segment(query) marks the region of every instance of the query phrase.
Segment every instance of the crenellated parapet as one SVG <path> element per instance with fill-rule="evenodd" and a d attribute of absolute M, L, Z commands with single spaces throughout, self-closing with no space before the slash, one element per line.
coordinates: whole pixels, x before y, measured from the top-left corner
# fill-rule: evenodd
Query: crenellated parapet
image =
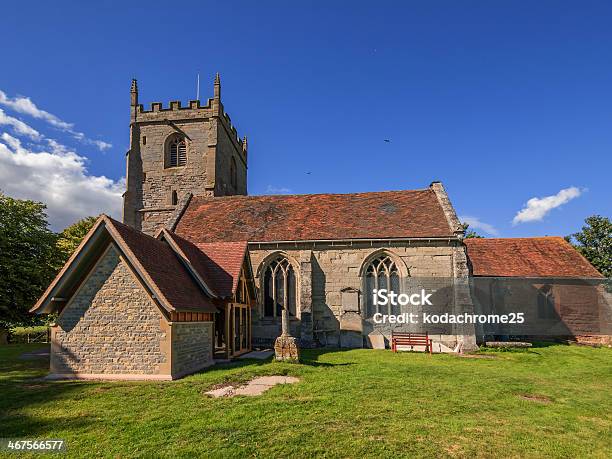
<path fill-rule="evenodd" d="M 188 122 L 198 120 L 207 120 L 215 118 L 220 120 L 228 136 L 235 145 L 236 148 L 246 156 L 247 149 L 244 140 L 239 137 L 236 127 L 232 123 L 230 116 L 226 113 L 220 99 L 221 92 L 220 87 L 220 78 L 217 73 L 214 83 L 214 97 L 207 99 L 206 103 L 203 105 L 201 100 L 191 100 L 185 105 L 180 101 L 171 101 L 166 105 L 161 102 L 153 102 L 147 108 L 142 104 L 138 104 L 138 90 L 136 80 L 133 80 L 131 89 L 132 97 L 132 122 L 143 123 L 166 123 L 170 122 L 177 123 Z"/>

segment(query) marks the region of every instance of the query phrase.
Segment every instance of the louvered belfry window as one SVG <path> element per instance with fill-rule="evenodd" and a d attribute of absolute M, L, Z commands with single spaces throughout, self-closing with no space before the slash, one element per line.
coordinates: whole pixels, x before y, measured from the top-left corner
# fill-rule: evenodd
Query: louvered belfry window
<path fill-rule="evenodd" d="M 187 154 L 186 143 L 183 137 L 176 137 L 171 140 L 170 145 L 170 156 L 169 167 L 185 166 L 187 161 Z"/>

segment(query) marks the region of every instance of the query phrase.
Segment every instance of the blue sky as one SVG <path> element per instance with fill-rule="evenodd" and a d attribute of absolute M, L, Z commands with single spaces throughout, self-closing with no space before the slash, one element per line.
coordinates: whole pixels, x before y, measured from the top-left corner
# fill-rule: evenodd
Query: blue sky
<path fill-rule="evenodd" d="M 612 168 L 612 3 L 591 1 L 277 2 L 105 2 L 95 6 L 87 2 L 17 2 L 5 3 L 0 39 L 3 44 L 0 72 L 0 189 L 14 196 L 46 200 L 53 225 L 58 228 L 87 213 L 117 212 L 128 142 L 130 78 L 138 77 L 141 103 L 194 99 L 196 73 L 201 75 L 201 99 L 211 97 L 214 72 L 221 72 L 224 104 L 240 134 L 249 136 L 249 192 L 257 195 L 286 189 L 293 193 L 346 192 L 423 188 L 433 180 L 442 180 L 460 216 L 471 218 L 483 234 L 504 236 L 563 235 L 579 230 L 585 217 L 593 214 L 612 215 L 610 179 Z"/>

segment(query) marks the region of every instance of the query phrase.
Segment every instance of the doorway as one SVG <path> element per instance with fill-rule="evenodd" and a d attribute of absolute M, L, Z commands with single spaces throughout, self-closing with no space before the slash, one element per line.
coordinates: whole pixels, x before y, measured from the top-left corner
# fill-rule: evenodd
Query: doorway
<path fill-rule="evenodd" d="M 249 305 L 240 303 L 226 303 L 216 315 L 215 328 L 215 358 L 220 359 L 229 359 L 236 357 L 252 350 L 251 339 L 251 309 Z"/>

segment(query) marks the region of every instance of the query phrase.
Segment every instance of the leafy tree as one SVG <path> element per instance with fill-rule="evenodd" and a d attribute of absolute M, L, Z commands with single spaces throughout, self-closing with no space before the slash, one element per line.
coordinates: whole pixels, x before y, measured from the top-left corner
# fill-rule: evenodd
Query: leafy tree
<path fill-rule="evenodd" d="M 94 225 L 97 219 L 97 217 L 90 216 L 82 219 L 70 226 L 66 228 L 60 233 L 59 233 L 56 245 L 57 251 L 57 260 L 58 268 L 61 268 L 76 249 L 84 237 Z"/>
<path fill-rule="evenodd" d="M 28 200 L 15 199 L 0 193 L 0 328 L 5 328 L 11 325 L 33 323 L 36 319 L 27 312 L 51 281 L 55 273 L 56 246 L 57 236 L 49 229 L 44 204 Z"/>
<path fill-rule="evenodd" d="M 607 278 L 612 277 L 612 223 L 609 218 L 598 215 L 594 215 L 585 219 L 586 225 L 582 227 L 581 231 L 566 237 L 566 240 L 572 244 L 585 258 Z"/>
<path fill-rule="evenodd" d="M 483 236 L 479 234 L 475 231 L 473 230 L 469 230 L 469 224 L 467 223 L 463 223 L 462 225 L 464 229 L 465 233 L 465 238 L 483 238 Z"/>

